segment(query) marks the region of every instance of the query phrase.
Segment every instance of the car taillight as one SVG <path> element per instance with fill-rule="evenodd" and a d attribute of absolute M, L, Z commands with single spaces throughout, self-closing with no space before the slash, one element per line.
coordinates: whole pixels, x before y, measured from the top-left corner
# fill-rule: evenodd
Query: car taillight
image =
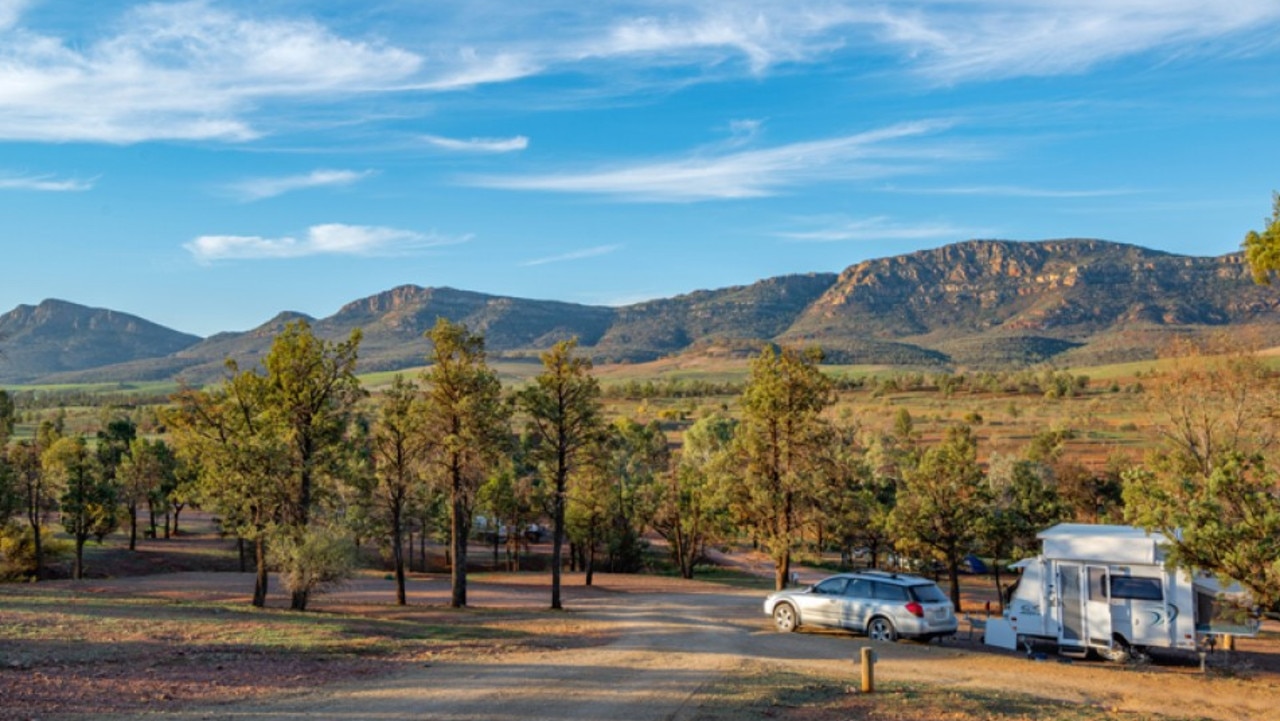
<path fill-rule="evenodd" d="M 913 601 L 906 604 L 905 609 L 914 616 L 922 618 L 924 615 L 924 610 L 921 604 Z"/>

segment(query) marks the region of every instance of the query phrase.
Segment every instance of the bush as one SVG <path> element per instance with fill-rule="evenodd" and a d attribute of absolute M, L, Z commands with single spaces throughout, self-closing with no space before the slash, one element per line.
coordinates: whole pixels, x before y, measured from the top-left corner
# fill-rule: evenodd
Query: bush
<path fill-rule="evenodd" d="M 274 563 L 279 569 L 283 585 L 291 593 L 302 591 L 309 593 L 318 593 L 339 586 L 352 576 L 357 560 L 357 552 L 354 542 L 344 534 L 323 526 L 310 526 L 298 534 L 283 534 L 269 545 Z"/>
<path fill-rule="evenodd" d="M 36 568 L 34 534 L 29 526 L 11 521 L 0 527 L 0 581 L 26 580 L 34 578 Z M 54 538 L 51 530 L 46 528 L 42 534 L 42 550 L 46 567 L 70 555 L 72 548 L 70 543 Z"/>

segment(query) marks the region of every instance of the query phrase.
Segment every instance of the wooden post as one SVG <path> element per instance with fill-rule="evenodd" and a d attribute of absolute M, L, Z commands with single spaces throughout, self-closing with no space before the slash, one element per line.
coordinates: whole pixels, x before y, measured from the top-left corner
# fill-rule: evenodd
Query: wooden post
<path fill-rule="evenodd" d="M 875 650 L 871 647 L 865 646 L 861 648 L 861 687 L 862 693 L 874 693 L 874 664 L 876 659 Z"/>
<path fill-rule="evenodd" d="M 1234 636 L 1231 634 L 1224 634 L 1222 637 L 1222 647 L 1224 651 L 1234 651 L 1236 646 Z"/>

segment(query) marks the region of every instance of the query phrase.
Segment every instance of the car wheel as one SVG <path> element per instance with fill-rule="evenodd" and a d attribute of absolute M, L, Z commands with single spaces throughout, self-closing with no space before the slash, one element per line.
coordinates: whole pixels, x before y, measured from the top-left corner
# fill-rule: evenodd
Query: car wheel
<path fill-rule="evenodd" d="M 788 603 L 783 602 L 777 605 L 774 610 L 773 615 L 775 625 L 780 632 L 791 632 L 795 630 L 798 625 L 796 613 L 794 607 Z"/>
<path fill-rule="evenodd" d="M 897 638 L 896 630 L 891 621 L 883 617 L 876 617 L 869 622 L 867 628 L 867 635 L 872 641 L 887 642 L 894 642 Z"/>

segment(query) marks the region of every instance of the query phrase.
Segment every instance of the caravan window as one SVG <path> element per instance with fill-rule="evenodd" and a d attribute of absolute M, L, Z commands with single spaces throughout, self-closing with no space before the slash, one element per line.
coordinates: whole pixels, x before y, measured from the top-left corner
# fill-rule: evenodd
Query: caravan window
<path fill-rule="evenodd" d="M 1155 601 L 1163 601 L 1163 593 L 1160 579 L 1125 576 L 1111 576 L 1111 597 L 1117 599 L 1125 599 Z"/>

